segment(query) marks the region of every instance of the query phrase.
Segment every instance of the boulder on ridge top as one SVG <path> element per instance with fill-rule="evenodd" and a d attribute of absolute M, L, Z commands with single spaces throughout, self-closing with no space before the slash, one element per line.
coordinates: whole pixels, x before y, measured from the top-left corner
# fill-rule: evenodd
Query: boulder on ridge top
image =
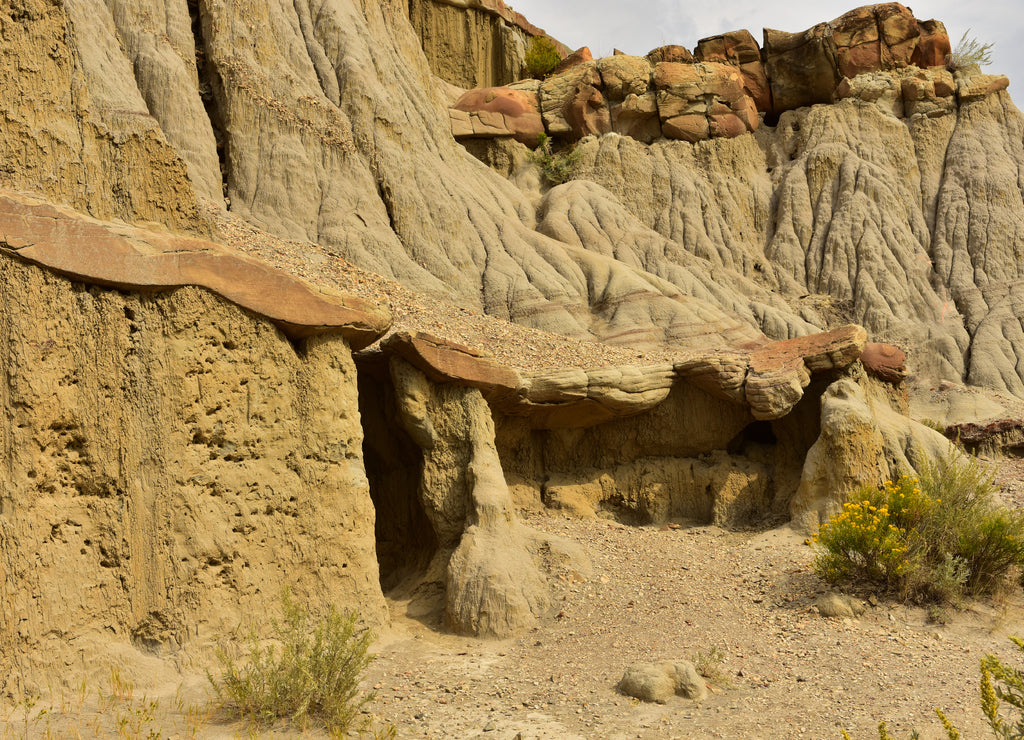
<path fill-rule="evenodd" d="M 601 77 L 596 62 L 588 61 L 576 65 L 564 72 L 554 75 L 543 81 L 540 87 L 540 104 L 544 123 L 550 135 L 563 135 L 576 139 L 592 134 L 603 134 L 611 131 L 611 121 L 608 106 L 601 89 Z"/>
<path fill-rule="evenodd" d="M 821 23 L 802 32 L 790 33 L 769 29 L 764 30 L 764 56 L 773 98 L 773 108 L 776 113 L 818 103 L 831 102 L 835 88 L 843 78 L 852 78 L 864 73 L 904 68 L 913 64 L 924 68 L 942 65 L 949 50 L 949 40 L 944 27 L 939 21 L 918 21 L 908 8 L 897 2 L 859 7 L 827 23 Z"/>
<path fill-rule="evenodd" d="M 700 40 L 694 53 L 694 58 L 699 62 L 714 62 L 733 65 L 739 67 L 742 77 L 744 90 L 754 101 L 758 111 L 767 111 L 771 109 L 771 98 L 770 85 L 762 61 L 760 48 L 749 30 L 743 29 L 705 38 Z"/>
<path fill-rule="evenodd" d="M 680 45 L 665 45 L 651 50 L 646 56 L 653 66 L 661 62 L 692 63 L 695 61 L 693 56 L 689 50 Z"/>
<path fill-rule="evenodd" d="M 692 142 L 715 137 L 733 138 L 747 132 L 756 130 L 760 122 L 754 102 L 744 91 L 741 74 L 738 69 L 730 65 L 711 63 L 686 64 L 663 62 L 655 66 L 654 81 L 663 134 L 668 138 L 680 139 Z"/>
<path fill-rule="evenodd" d="M 541 116 L 538 96 L 535 92 L 504 87 L 470 89 L 462 95 L 449 110 L 453 134 L 458 139 L 485 137 L 510 136 L 530 147 L 536 147 L 540 134 L 544 134 L 544 124 Z"/>

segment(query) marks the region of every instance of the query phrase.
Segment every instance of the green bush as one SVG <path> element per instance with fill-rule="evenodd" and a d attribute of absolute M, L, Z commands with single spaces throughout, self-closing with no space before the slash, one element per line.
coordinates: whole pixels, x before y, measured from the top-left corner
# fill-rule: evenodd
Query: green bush
<path fill-rule="evenodd" d="M 982 44 L 977 39 L 969 38 L 970 28 L 963 35 L 953 50 L 946 58 L 946 65 L 949 70 L 954 72 L 972 65 L 986 66 L 991 64 L 991 51 L 993 44 Z"/>
<path fill-rule="evenodd" d="M 904 477 L 881 488 L 864 487 L 845 503 L 843 510 L 824 524 L 814 538 L 816 553 L 813 565 L 820 577 L 833 584 L 862 585 L 899 594 L 904 597 L 934 603 L 954 603 L 964 596 L 986 596 L 1008 585 L 1015 570 L 1024 565 L 1024 514 L 999 508 L 995 501 L 991 475 L 970 458 L 959 456 L 923 467 L 920 478 Z"/>
<path fill-rule="evenodd" d="M 553 150 L 550 136 L 541 133 L 538 138 L 538 146 L 530 155 L 533 162 L 539 167 L 544 178 L 550 185 L 559 185 L 572 178 L 572 171 L 579 158 L 579 151 L 571 150 L 564 152 L 557 152 Z"/>
<path fill-rule="evenodd" d="M 532 37 L 525 52 L 524 61 L 525 75 L 537 79 L 543 79 L 550 74 L 561 61 L 562 57 L 556 45 L 549 37 L 543 35 Z"/>
<path fill-rule="evenodd" d="M 235 709 L 240 716 L 258 725 L 285 718 L 304 728 L 312 721 L 321 723 L 332 733 L 343 734 L 352 728 L 362 708 L 375 697 L 375 693 L 361 694 L 358 687 L 361 674 L 374 657 L 367 652 L 374 637 L 369 630 L 357 632 L 357 613 L 340 614 L 333 607 L 325 619 L 313 625 L 305 608 L 293 601 L 287 589 L 282 595 L 284 622 L 272 621 L 274 636 L 280 647 L 265 647 L 254 629 L 248 639 L 248 661 L 240 667 L 224 649 L 217 650 L 222 673 L 219 680 L 207 674 L 219 697 Z"/>

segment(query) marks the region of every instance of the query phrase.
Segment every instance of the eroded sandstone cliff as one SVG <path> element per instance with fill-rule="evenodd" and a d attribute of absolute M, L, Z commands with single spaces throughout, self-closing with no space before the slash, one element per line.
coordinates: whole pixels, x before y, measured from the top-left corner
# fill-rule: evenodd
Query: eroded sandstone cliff
<path fill-rule="evenodd" d="M 453 116 L 409 16 L 425 4 L 348 0 L 219 3 L 207 0 L 0 0 L 0 187 L 0 242 L 0 402 L 5 463 L 0 514 L 1 673 L 20 691 L 53 665 L 194 652 L 247 619 L 267 620 L 285 583 L 315 609 L 356 605 L 369 623 L 387 619 L 380 578 L 462 633 L 504 636 L 545 617 L 549 568 L 587 571 L 574 553 L 523 528 L 514 508 L 540 505 L 649 523 L 677 519 L 733 525 L 788 520 L 813 528 L 855 484 L 879 482 L 949 447 L 900 414 L 904 367 L 894 347 L 861 356 L 870 338 L 903 345 L 916 371 L 1024 394 L 1017 242 L 1024 216 L 1024 121 L 996 78 L 909 67 L 874 69 L 872 59 L 929 65 L 916 50 L 940 34 L 902 10 L 856 14 L 880 33 L 863 49 L 838 43 L 828 23 L 804 34 L 831 61 L 805 101 L 778 84 L 782 62 L 755 61 L 750 33 L 705 40 L 695 54 L 670 46 L 644 58 L 581 61 L 550 80 L 477 95 Z M 558 333 L 557 338 L 512 328 L 491 334 L 511 346 L 595 339 L 618 345 L 614 364 L 582 349 L 570 367 L 523 367 L 444 337 L 450 316 L 481 313 Z M 353 362 L 352 354 L 387 331 L 386 293 L 339 297 L 328 264 L 346 264 L 352 292 L 391 280 L 436 300 L 437 317 L 396 305 L 397 333 Z M 574 180 L 552 188 L 524 148 L 538 125 L 575 141 Z M 324 291 L 213 244 L 265 233 L 279 237 L 262 254 L 328 287 Z M 471 113 L 492 127 L 461 136 L 486 167 L 454 137 L 451 122 Z M 239 238 L 221 208 L 250 226 Z M 537 116 L 512 131 L 505 116 Z M 830 80 L 830 101 L 818 100 L 821 79 Z M 475 58 L 466 69 L 498 70 Z"/>
<path fill-rule="evenodd" d="M 264 625 L 279 607 L 281 586 L 287 586 L 319 614 L 333 603 L 358 609 L 371 624 L 386 619 L 374 552 L 374 512 L 363 467 L 354 364 L 342 335 L 312 337 L 293 344 L 277 327 L 205 290 L 189 287 L 149 296 L 77 284 L 3 253 L 0 257 L 0 300 L 5 318 L 0 333 L 3 475 L 0 503 L 0 646 L 4 692 L 41 690 L 46 672 L 57 666 L 76 666 L 73 673 L 106 664 L 122 665 L 126 676 L 134 676 L 145 654 L 168 655 L 184 647 L 200 648 L 249 621 Z"/>

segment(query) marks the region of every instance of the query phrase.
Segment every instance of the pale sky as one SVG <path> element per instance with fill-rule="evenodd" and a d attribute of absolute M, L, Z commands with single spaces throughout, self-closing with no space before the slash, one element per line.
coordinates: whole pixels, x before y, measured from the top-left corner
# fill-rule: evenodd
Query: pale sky
<path fill-rule="evenodd" d="M 783 2 L 776 0 L 718 0 L 691 2 L 684 0 L 524 0 L 506 1 L 509 5 L 572 49 L 588 45 L 595 57 L 610 55 L 614 47 L 630 54 L 643 55 L 653 48 L 666 44 L 680 44 L 692 50 L 700 38 L 743 28 L 748 29 L 761 44 L 763 27 L 792 32 L 801 31 L 821 22 L 831 20 L 858 6 L 855 2 L 822 1 L 813 3 Z M 1024 88 L 1024 4 L 1019 0 L 934 0 L 910 5 L 916 17 L 923 20 L 934 18 L 944 23 L 954 46 L 966 30 L 981 42 L 994 44 L 991 65 L 981 71 L 992 74 L 1005 74 L 1011 79 L 1010 91 L 1020 107 L 1024 101 L 1016 98 Z"/>

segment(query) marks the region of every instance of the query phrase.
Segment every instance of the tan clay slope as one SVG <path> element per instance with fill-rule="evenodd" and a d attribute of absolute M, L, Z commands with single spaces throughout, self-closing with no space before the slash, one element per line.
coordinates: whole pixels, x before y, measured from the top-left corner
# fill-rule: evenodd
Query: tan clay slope
<path fill-rule="evenodd" d="M 9 95 L 0 96 L 0 133 L 7 144 L 0 184 L 37 192 L 104 217 L 160 221 L 175 229 L 207 229 L 195 206 L 197 194 L 217 198 L 221 181 L 232 212 L 282 237 L 313 242 L 361 267 L 464 307 L 579 338 L 595 338 L 645 349 L 682 340 L 705 345 L 797 336 L 844 321 L 862 322 L 875 337 L 913 346 L 920 370 L 1024 393 L 1017 357 L 1023 354 L 1016 272 L 1016 235 L 1024 218 L 1024 200 L 1015 173 L 1022 162 L 1021 117 L 1004 92 L 961 81 L 960 101 L 942 116 L 905 121 L 884 108 L 886 96 L 853 85 L 843 103 L 788 110 L 774 129 L 696 144 L 657 141 L 651 147 L 617 136 L 582 141 L 579 174 L 604 188 L 575 183 L 545 195 L 520 189 L 472 159 L 452 138 L 446 108 L 406 14 L 371 0 L 330 0 L 324 3 L 199 3 L 191 17 L 186 0 L 114 0 L 67 5 L 5 0 L 0 15 L 31 75 L 20 75 L 7 54 Z M 70 89 L 69 99 L 40 96 L 29 110 L 23 92 Z M 72 182 L 64 175 L 64 161 L 83 162 Z"/>
<path fill-rule="evenodd" d="M 213 92 L 209 110 L 223 148 L 227 190 L 232 211 L 280 235 L 319 242 L 338 255 L 420 291 L 445 296 L 471 309 L 513 317 L 524 323 L 580 337 L 629 337 L 641 345 L 694 336 L 693 321 L 706 321 L 659 280 L 619 263 L 570 249 L 535 231 L 534 209 L 521 192 L 474 161 L 451 139 L 446 113 L 408 22 L 369 2 L 365 7 L 338 0 L 318 11 L 315 24 L 302 4 L 285 10 L 260 3 L 203 5 L 195 26 L 202 45 L 203 80 Z M 68 64 L 78 69 L 86 87 L 119 85 L 123 96 L 145 118 L 141 100 L 159 95 L 192 97 L 191 103 L 173 106 L 177 116 L 196 111 L 194 126 L 168 120 L 158 105 L 149 110 L 180 152 L 196 183 L 212 178 L 209 159 L 193 153 L 209 148 L 176 132 L 202 133 L 206 126 L 195 103 L 200 90 L 169 86 L 168 79 L 182 79 L 189 54 L 151 54 L 144 65 L 112 52 L 102 58 L 114 71 L 100 81 L 85 61 Z M 115 47 L 133 18 L 181 18 L 180 12 L 140 6 L 114 8 L 111 22 L 92 29 L 104 43 L 83 43 L 69 11 L 54 5 L 22 22 L 31 30 L 71 28 L 69 58 L 89 60 L 91 50 Z M 23 191 L 59 177 L 57 163 L 30 151 L 29 162 L 48 174 L 3 179 Z M 111 210 L 109 192 L 98 192 L 99 206 L 78 192 L 58 193 L 60 200 L 98 212 Z M 713 322 L 735 338 L 758 339 L 756 328 L 717 313 Z M 774 322 L 803 334 L 811 328 L 788 312 Z M 164 172 L 160 160 L 124 164 L 128 175 L 143 169 Z M 175 28 L 149 30 L 147 45 L 176 38 Z M 132 220 L 156 215 L 140 208 L 114 211 Z M 36 125 L 43 134 L 56 124 L 41 119 Z M 123 41 L 128 50 L 145 44 Z"/>

